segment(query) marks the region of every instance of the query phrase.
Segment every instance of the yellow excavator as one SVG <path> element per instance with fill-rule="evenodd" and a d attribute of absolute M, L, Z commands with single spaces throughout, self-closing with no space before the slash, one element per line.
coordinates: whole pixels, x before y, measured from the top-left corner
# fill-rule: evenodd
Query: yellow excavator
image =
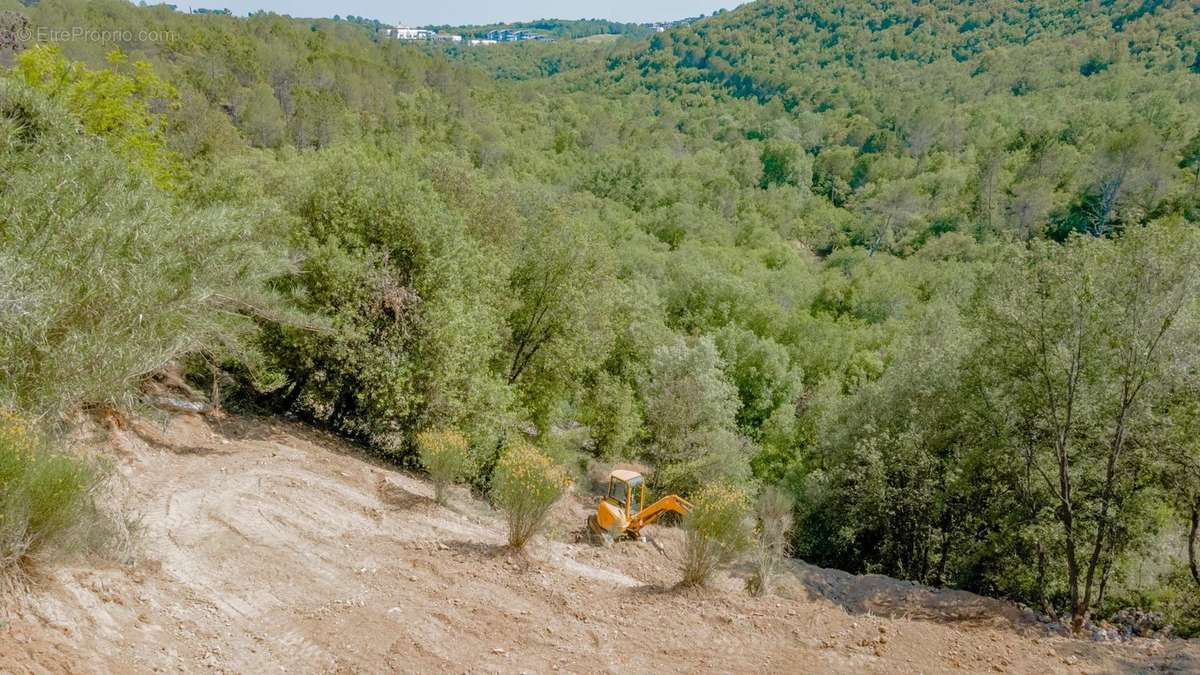
<path fill-rule="evenodd" d="M 691 504 L 676 495 L 670 495 L 644 507 L 645 487 L 642 475 L 634 471 L 617 469 L 610 472 L 608 494 L 599 502 L 596 514 L 589 516 L 587 521 L 588 531 L 593 540 L 608 545 L 614 540 L 624 537 L 642 539 L 641 530 L 664 514 L 670 512 L 685 515 L 691 508 Z"/>

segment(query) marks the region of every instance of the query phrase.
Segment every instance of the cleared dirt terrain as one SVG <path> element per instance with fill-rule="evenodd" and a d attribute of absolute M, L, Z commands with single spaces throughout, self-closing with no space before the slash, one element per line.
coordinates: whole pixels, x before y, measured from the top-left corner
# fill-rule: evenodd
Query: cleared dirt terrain
<path fill-rule="evenodd" d="M 539 541 L 525 557 L 504 550 L 501 524 L 486 505 L 459 491 L 450 509 L 436 506 L 425 482 L 377 463 L 326 435 L 288 421 L 174 416 L 167 428 L 143 421 L 112 429 L 107 440 L 92 440 L 119 465 L 121 496 L 142 520 L 139 561 L 131 565 L 78 563 L 36 580 L 30 598 L 7 606 L 0 632 L 0 672 L 29 672 L 646 672 L 1200 672 L 1200 646 L 1193 642 L 1137 640 L 1129 644 L 1107 644 L 1050 636 L 1011 605 L 966 593 L 934 590 L 882 577 L 859 577 L 795 563 L 774 595 L 759 600 L 745 595 L 739 569 L 724 573 L 712 589 L 682 592 L 672 589 L 681 537 L 673 528 L 655 528 L 652 534 L 661 547 L 631 541 L 600 549 L 573 540 L 593 498 L 575 494 L 558 506 L 549 540 Z"/>

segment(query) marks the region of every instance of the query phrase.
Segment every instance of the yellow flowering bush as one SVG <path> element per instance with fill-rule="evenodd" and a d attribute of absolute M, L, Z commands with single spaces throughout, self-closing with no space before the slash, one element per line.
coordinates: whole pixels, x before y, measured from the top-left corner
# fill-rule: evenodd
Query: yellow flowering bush
<path fill-rule="evenodd" d="M 499 460 L 492 479 L 492 501 L 505 515 L 508 527 L 508 544 L 515 549 L 521 549 L 533 535 L 540 531 L 551 508 L 569 486 L 571 482 L 566 470 L 534 446 L 523 442 L 509 446 Z"/>
<path fill-rule="evenodd" d="M 46 448 L 37 434 L 18 415 L 0 408 L 0 575 L 11 573 L 37 555 L 55 545 L 65 545 L 78 540 L 71 535 L 82 534 L 79 527 L 96 512 L 92 493 L 101 480 L 98 473 L 87 463 L 69 455 L 53 452 Z"/>
<path fill-rule="evenodd" d="M 433 430 L 422 432 L 417 435 L 418 452 L 421 463 L 429 474 L 434 485 L 436 502 L 440 504 L 446 504 L 449 486 L 455 482 L 467 478 L 472 467 L 471 457 L 469 453 L 469 443 L 464 435 L 454 430 Z"/>
<path fill-rule="evenodd" d="M 722 484 L 710 484 L 703 487 L 691 497 L 692 507 L 684 519 L 685 545 L 682 566 L 682 586 L 703 586 L 718 566 L 726 562 L 749 545 L 748 524 L 751 510 L 749 498 L 745 490 L 734 486 Z"/>

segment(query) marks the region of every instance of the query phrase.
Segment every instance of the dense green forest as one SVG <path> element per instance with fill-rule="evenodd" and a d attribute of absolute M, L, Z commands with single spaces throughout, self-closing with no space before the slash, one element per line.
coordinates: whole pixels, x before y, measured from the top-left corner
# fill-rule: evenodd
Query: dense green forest
<path fill-rule="evenodd" d="M 12 42 L 0 98 L 0 406 L 48 424 L 83 406 L 133 405 L 138 380 L 172 359 L 190 363 L 198 382 L 217 381 L 232 403 L 297 415 L 359 440 L 397 462 L 412 462 L 419 431 L 454 426 L 468 437 L 485 485 L 505 438 L 528 437 L 576 471 L 590 459 L 648 463 L 655 491 L 690 493 L 709 482 L 782 487 L 796 499 L 795 554 L 814 563 L 968 589 L 1084 616 L 1132 604 L 1161 609 L 1182 633 L 1200 631 L 1200 293 L 1200 14 L 1185 0 L 988 0 L 972 2 L 762 0 L 676 30 L 599 46 L 567 42 L 459 50 L 378 40 L 368 21 L 189 15 L 115 0 L 0 2 L 0 33 L 45 35 L 82 26 L 115 34 Z"/>

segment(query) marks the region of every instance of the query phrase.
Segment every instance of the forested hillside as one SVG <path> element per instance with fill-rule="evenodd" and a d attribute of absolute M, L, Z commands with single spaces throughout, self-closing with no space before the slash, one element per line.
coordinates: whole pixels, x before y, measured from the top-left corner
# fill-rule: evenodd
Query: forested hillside
<path fill-rule="evenodd" d="M 81 26 L 118 32 L 115 38 L 18 40 L 0 85 L 0 406 L 47 425 L 80 406 L 123 406 L 141 378 L 173 358 L 189 363 L 196 381 L 239 404 L 297 415 L 365 443 L 398 463 L 414 463 L 417 432 L 454 426 L 467 436 L 483 490 L 504 445 L 523 437 L 576 471 L 590 458 L 647 462 L 655 491 L 690 493 L 711 482 L 781 487 L 796 500 L 795 554 L 814 563 L 974 590 L 1083 616 L 1132 604 L 1157 607 L 1183 632 L 1200 630 L 1200 543 L 1200 15 L 1189 1 L 755 2 L 681 29 L 609 45 L 561 43 L 448 50 L 379 39 L 366 22 L 190 15 L 118 1 L 43 0 L 31 6 L 0 0 L 0 32 L 27 20 L 33 37 Z"/>

